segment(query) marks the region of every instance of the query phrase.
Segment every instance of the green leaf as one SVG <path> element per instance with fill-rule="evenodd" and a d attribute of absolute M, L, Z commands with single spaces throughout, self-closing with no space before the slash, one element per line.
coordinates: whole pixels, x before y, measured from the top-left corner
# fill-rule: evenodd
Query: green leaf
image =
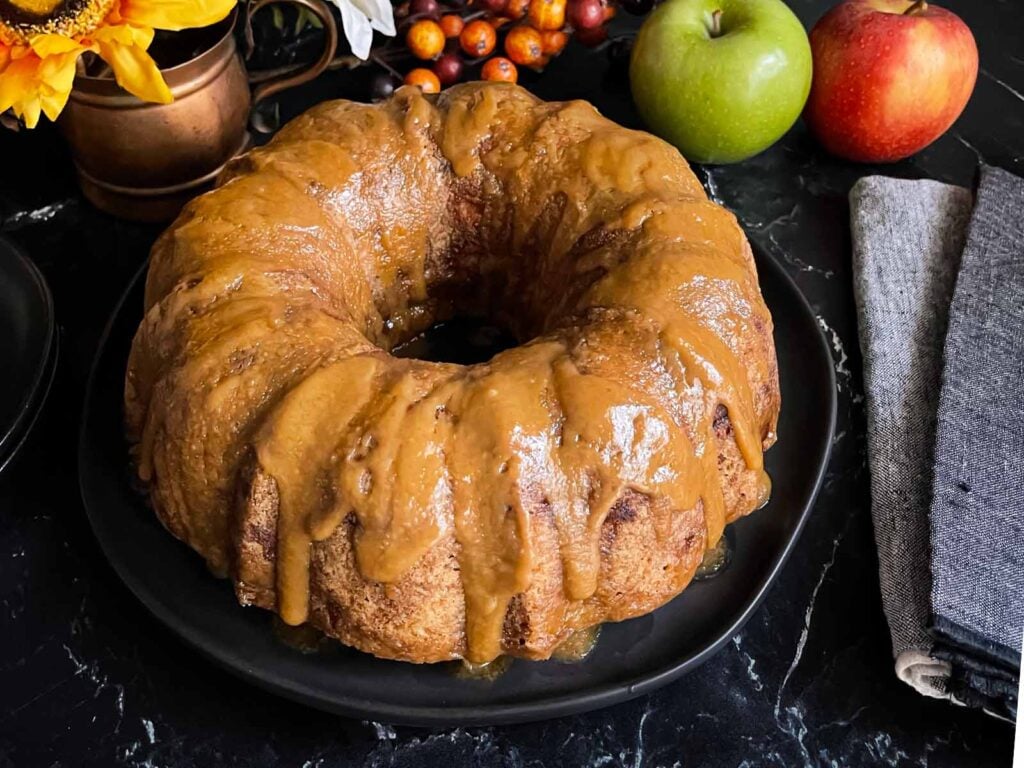
<path fill-rule="evenodd" d="M 278 30 L 283 30 L 284 26 L 284 18 L 283 13 L 280 7 L 276 5 L 272 5 L 270 8 L 272 16 L 272 22 L 274 27 Z"/>
<path fill-rule="evenodd" d="M 322 29 L 323 25 L 319 18 L 311 11 L 303 7 L 299 7 L 294 33 L 297 35 L 309 25 L 317 29 Z"/>

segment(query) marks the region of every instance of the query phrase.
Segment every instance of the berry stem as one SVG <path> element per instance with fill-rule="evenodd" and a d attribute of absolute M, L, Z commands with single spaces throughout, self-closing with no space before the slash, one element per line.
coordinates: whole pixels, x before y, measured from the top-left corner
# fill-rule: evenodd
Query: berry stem
<path fill-rule="evenodd" d="M 382 68 L 394 77 L 398 78 L 399 80 L 403 79 L 401 74 L 385 60 L 382 56 L 377 53 L 371 52 L 370 60 Z"/>
<path fill-rule="evenodd" d="M 904 13 L 903 15 L 912 16 L 922 13 L 928 9 L 928 3 L 924 0 L 916 0 Z"/>
<path fill-rule="evenodd" d="M 721 25 L 722 9 L 717 9 L 712 12 L 708 31 L 711 38 L 717 38 L 722 34 Z"/>

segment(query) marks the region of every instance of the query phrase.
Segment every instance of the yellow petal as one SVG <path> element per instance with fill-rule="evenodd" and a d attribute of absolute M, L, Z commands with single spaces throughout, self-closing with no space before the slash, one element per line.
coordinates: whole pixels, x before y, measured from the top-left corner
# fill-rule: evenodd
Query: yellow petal
<path fill-rule="evenodd" d="M 119 24 L 111 24 L 97 29 L 91 35 L 91 40 L 100 43 L 118 43 L 128 46 L 135 46 L 147 50 L 154 37 L 154 29 L 146 27 L 139 27 L 124 23 Z"/>
<path fill-rule="evenodd" d="M 179 30 L 187 28 L 208 26 L 219 21 L 228 15 L 236 5 L 237 0 L 122 0 L 120 11 L 121 17 L 132 24 L 166 30 Z"/>
<path fill-rule="evenodd" d="M 13 60 L 17 60 L 25 57 L 35 55 L 30 46 L 26 45 L 15 45 L 10 50 L 10 58 Z"/>
<path fill-rule="evenodd" d="M 32 56 L 9 61 L 3 72 L 3 77 L 0 77 L 0 114 L 10 108 L 14 110 L 15 114 L 24 119 L 27 127 L 32 128 L 37 124 L 40 108 L 36 94 L 38 86 L 38 70 L 41 63 L 38 57 Z"/>
<path fill-rule="evenodd" d="M 77 50 L 66 53 L 47 57 L 41 61 L 38 71 L 38 77 L 40 82 L 51 89 L 70 90 L 75 76 L 75 64 L 82 51 Z"/>
<path fill-rule="evenodd" d="M 11 49 L 8 47 L 0 44 L 0 73 L 2 73 L 11 59 Z"/>
<path fill-rule="evenodd" d="M 106 28 L 98 31 L 94 38 L 99 47 L 99 54 L 112 68 L 117 82 L 122 88 L 143 100 L 167 104 L 171 102 L 173 98 L 156 64 L 146 51 L 145 47 L 132 42 L 125 42 L 123 34 L 101 34 L 117 28 Z"/>
<path fill-rule="evenodd" d="M 31 38 L 28 45 L 39 57 L 44 59 L 49 56 L 77 51 L 82 52 L 84 47 L 74 39 L 55 34 L 41 34 Z"/>
<path fill-rule="evenodd" d="M 24 121 L 27 128 L 32 129 L 38 124 L 41 108 L 40 100 L 33 95 L 25 100 L 19 105 L 14 105 L 14 109 L 15 113 L 20 115 Z"/>
<path fill-rule="evenodd" d="M 75 50 L 45 59 L 41 68 L 41 74 L 44 85 L 39 92 L 43 112 L 47 115 L 50 120 L 55 121 L 66 104 L 70 94 L 75 76 L 77 59 L 81 54 L 81 50 Z"/>
<path fill-rule="evenodd" d="M 44 112 L 51 120 L 55 120 L 65 106 L 71 90 L 75 74 L 75 65 L 82 48 L 41 59 L 33 54 L 9 61 L 0 78 L 0 113 L 11 107 L 25 122 L 27 127 L 32 128 L 37 124 L 40 112 Z"/>

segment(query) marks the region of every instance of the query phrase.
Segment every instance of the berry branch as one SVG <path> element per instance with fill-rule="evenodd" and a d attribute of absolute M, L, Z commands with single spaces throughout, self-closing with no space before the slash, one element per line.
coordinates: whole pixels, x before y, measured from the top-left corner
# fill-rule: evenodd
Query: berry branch
<path fill-rule="evenodd" d="M 414 84 L 431 93 L 464 79 L 478 67 L 481 79 L 517 82 L 521 67 L 541 72 L 551 60 L 562 52 L 571 39 L 591 48 L 602 47 L 608 42 L 607 24 L 619 8 L 637 15 L 647 14 L 656 0 L 470 0 L 467 6 L 456 0 L 408 0 L 394 7 L 399 36 L 374 53 L 390 53 L 405 45 L 402 50 L 387 58 L 387 64 L 373 79 L 371 97 L 375 99 L 387 98 L 400 83 Z M 399 78 L 398 71 L 405 69 L 405 75 Z"/>

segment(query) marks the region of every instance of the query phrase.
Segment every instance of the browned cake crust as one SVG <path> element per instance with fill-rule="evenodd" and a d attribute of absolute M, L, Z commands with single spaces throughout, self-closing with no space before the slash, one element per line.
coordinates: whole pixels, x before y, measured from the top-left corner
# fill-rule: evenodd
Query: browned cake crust
<path fill-rule="evenodd" d="M 484 662 L 502 654 L 544 659 L 575 630 L 647 613 L 681 592 L 726 523 L 758 507 L 768 492 L 760 453 L 774 441 L 780 400 L 771 319 L 759 292 L 749 246 L 731 214 L 709 202 L 683 159 L 667 143 L 611 124 L 585 103 L 543 103 L 516 86 L 468 84 L 431 98 L 407 88 L 382 105 L 324 103 L 287 125 L 269 145 L 233 162 L 218 189 L 192 202 L 155 246 L 147 282 L 146 315 L 133 344 L 126 385 L 127 426 L 155 508 L 164 525 L 235 582 L 239 601 L 277 611 L 290 623 L 308 622 L 343 642 L 379 656 L 418 662 L 464 658 Z M 475 367 L 396 359 L 387 350 L 454 314 L 487 314 L 525 343 Z"/>

